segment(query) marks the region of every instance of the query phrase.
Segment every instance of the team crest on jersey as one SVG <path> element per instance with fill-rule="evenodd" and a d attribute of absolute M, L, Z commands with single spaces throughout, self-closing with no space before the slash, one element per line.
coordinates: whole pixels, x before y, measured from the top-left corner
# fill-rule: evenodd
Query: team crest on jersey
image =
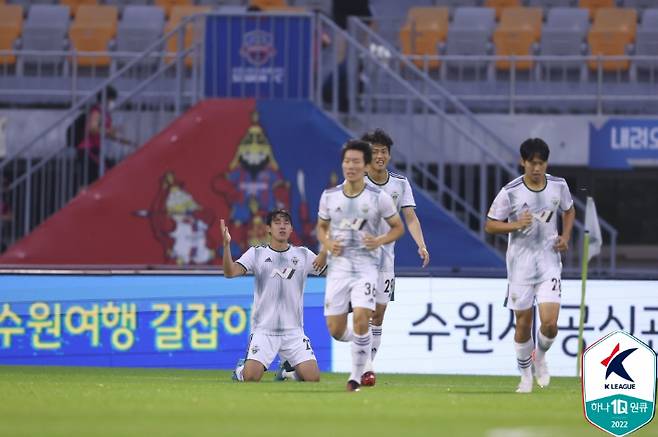
<path fill-rule="evenodd" d="M 291 261 L 292 261 L 293 265 L 297 266 L 296 265 L 298 264 L 299 260 L 296 256 L 294 257 L 293 257 Z"/>
<path fill-rule="evenodd" d="M 369 210 L 368 206 L 366 205 L 365 204 L 362 208 L 362 212 L 365 214 L 367 214 Z"/>
<path fill-rule="evenodd" d="M 557 208 L 559 204 L 559 200 L 558 198 L 554 198 L 552 199 L 551 200 L 551 201 L 553 205 L 554 208 Z"/>
<path fill-rule="evenodd" d="M 397 203 L 397 200 L 400 194 L 397 192 L 393 192 L 391 195 L 391 196 L 395 203 L 396 201 Z"/>
<path fill-rule="evenodd" d="M 339 206 L 338 206 L 335 208 L 335 212 L 342 212 L 342 208 Z"/>

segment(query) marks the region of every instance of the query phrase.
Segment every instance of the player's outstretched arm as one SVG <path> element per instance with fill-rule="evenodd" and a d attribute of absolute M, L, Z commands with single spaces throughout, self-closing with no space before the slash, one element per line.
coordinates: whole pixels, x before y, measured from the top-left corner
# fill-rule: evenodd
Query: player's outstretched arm
<path fill-rule="evenodd" d="M 569 242 L 571 237 L 573 226 L 575 219 L 575 209 L 573 206 L 568 210 L 562 213 L 562 234 L 558 238 L 555 247 L 556 250 L 562 252 L 568 250 Z"/>
<path fill-rule="evenodd" d="M 234 262 L 232 258 L 230 246 L 231 241 L 231 237 L 227 227 L 226 227 L 224 219 L 220 219 L 220 224 L 221 232 L 223 240 L 223 265 L 224 275 L 226 278 L 230 278 L 244 275 L 246 272 L 245 268 L 239 264 Z"/>
<path fill-rule="evenodd" d="M 429 264 L 430 256 L 426 246 L 421 226 L 418 218 L 413 207 L 402 208 L 405 221 L 411 235 L 418 247 L 418 252 L 421 259 L 423 268 Z"/>
<path fill-rule="evenodd" d="M 489 219 L 487 219 L 485 226 L 485 232 L 492 234 L 508 233 L 518 231 L 523 229 L 531 225 L 532 221 L 532 216 L 528 211 L 524 211 L 518 221 L 511 222 L 507 222 Z"/>

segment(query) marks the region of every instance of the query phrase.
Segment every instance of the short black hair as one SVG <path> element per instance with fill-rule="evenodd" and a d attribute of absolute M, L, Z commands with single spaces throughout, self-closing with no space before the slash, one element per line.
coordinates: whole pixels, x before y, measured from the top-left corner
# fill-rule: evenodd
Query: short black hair
<path fill-rule="evenodd" d="M 548 161 L 549 156 L 550 152 L 549 148 L 546 142 L 539 138 L 528 138 L 521 144 L 520 148 L 520 152 L 521 158 L 525 161 L 530 161 L 536 156 L 543 161 Z"/>
<path fill-rule="evenodd" d="M 349 150 L 355 150 L 363 152 L 364 161 L 366 165 L 371 163 L 372 159 L 372 150 L 369 142 L 353 139 L 345 143 L 342 148 L 341 161 L 344 160 L 346 152 Z"/>
<path fill-rule="evenodd" d="M 373 146 L 376 144 L 386 146 L 390 154 L 391 146 L 394 144 L 392 139 L 382 128 L 378 128 L 371 132 L 368 132 L 362 135 L 361 140 L 365 141 L 369 143 Z"/>
<path fill-rule="evenodd" d="M 283 209 L 276 209 L 271 211 L 267 214 L 266 221 L 267 226 L 271 226 L 272 221 L 278 216 L 283 216 L 288 219 L 288 220 L 292 225 L 292 221 L 290 213 L 287 210 Z"/>
<path fill-rule="evenodd" d="M 107 101 L 112 100 L 116 100 L 118 96 L 118 92 L 117 91 L 112 85 L 106 87 L 105 91 L 106 95 L 106 99 Z M 103 95 L 103 91 L 99 91 L 96 96 L 96 99 L 98 103 L 102 102 Z"/>

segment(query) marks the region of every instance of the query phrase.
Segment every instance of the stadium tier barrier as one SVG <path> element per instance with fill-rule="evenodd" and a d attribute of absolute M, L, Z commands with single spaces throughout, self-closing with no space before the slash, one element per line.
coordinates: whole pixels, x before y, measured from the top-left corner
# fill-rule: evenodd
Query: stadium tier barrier
<path fill-rule="evenodd" d="M 227 280 L 217 271 L 61 271 L 5 271 L 0 282 L 0 365 L 46 365 L 231 369 L 244 355 L 249 336 L 253 278 L 249 277 Z M 507 281 L 502 278 L 445 277 L 397 277 L 395 285 L 395 301 L 388 306 L 382 345 L 375 363 L 377 371 L 386 373 L 477 374 L 517 375 L 513 338 L 513 316 L 503 305 Z M 636 336 L 655 350 L 658 345 L 658 308 L 656 304 L 656 281 L 597 280 L 588 282 L 584 336 L 586 346 L 614 330 L 623 330 Z M 324 278 L 308 278 L 305 297 L 304 323 L 322 371 L 345 372 L 349 370 L 350 345 L 330 340 L 323 316 Z M 580 281 L 565 280 L 561 282 L 562 300 L 558 337 L 548 355 L 552 375 L 575 376 L 579 314 Z"/>

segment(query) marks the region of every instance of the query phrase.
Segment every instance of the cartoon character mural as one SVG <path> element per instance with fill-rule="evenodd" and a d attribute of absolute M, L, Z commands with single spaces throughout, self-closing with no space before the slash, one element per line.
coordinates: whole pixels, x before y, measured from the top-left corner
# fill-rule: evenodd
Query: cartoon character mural
<path fill-rule="evenodd" d="M 237 251 L 244 251 L 250 246 L 266 244 L 268 240 L 265 222 L 266 215 L 271 209 L 282 208 L 290 211 L 292 206 L 290 184 L 284 177 L 274 156 L 272 147 L 258 119 L 258 112 L 253 112 L 251 124 L 240 142 L 227 170 L 217 175 L 212 182 L 212 190 L 226 201 L 230 209 L 229 226 Z M 303 172 L 299 170 L 297 176 L 297 183 L 301 199 L 298 211 L 298 220 L 294 225 L 295 230 L 290 239 L 293 244 L 313 245 L 314 241 L 312 234 L 313 225 L 310 221 L 305 197 Z"/>
<path fill-rule="evenodd" d="M 214 213 L 197 202 L 190 192 L 186 191 L 183 182 L 176 180 L 174 172 L 168 172 L 161 178 L 159 190 L 149 210 L 134 211 L 136 216 L 148 218 L 154 237 L 159 241 L 163 248 L 166 262 L 171 262 L 179 265 L 196 264 L 209 264 L 214 260 L 216 243 L 209 235 L 209 230 L 214 221 Z"/>

